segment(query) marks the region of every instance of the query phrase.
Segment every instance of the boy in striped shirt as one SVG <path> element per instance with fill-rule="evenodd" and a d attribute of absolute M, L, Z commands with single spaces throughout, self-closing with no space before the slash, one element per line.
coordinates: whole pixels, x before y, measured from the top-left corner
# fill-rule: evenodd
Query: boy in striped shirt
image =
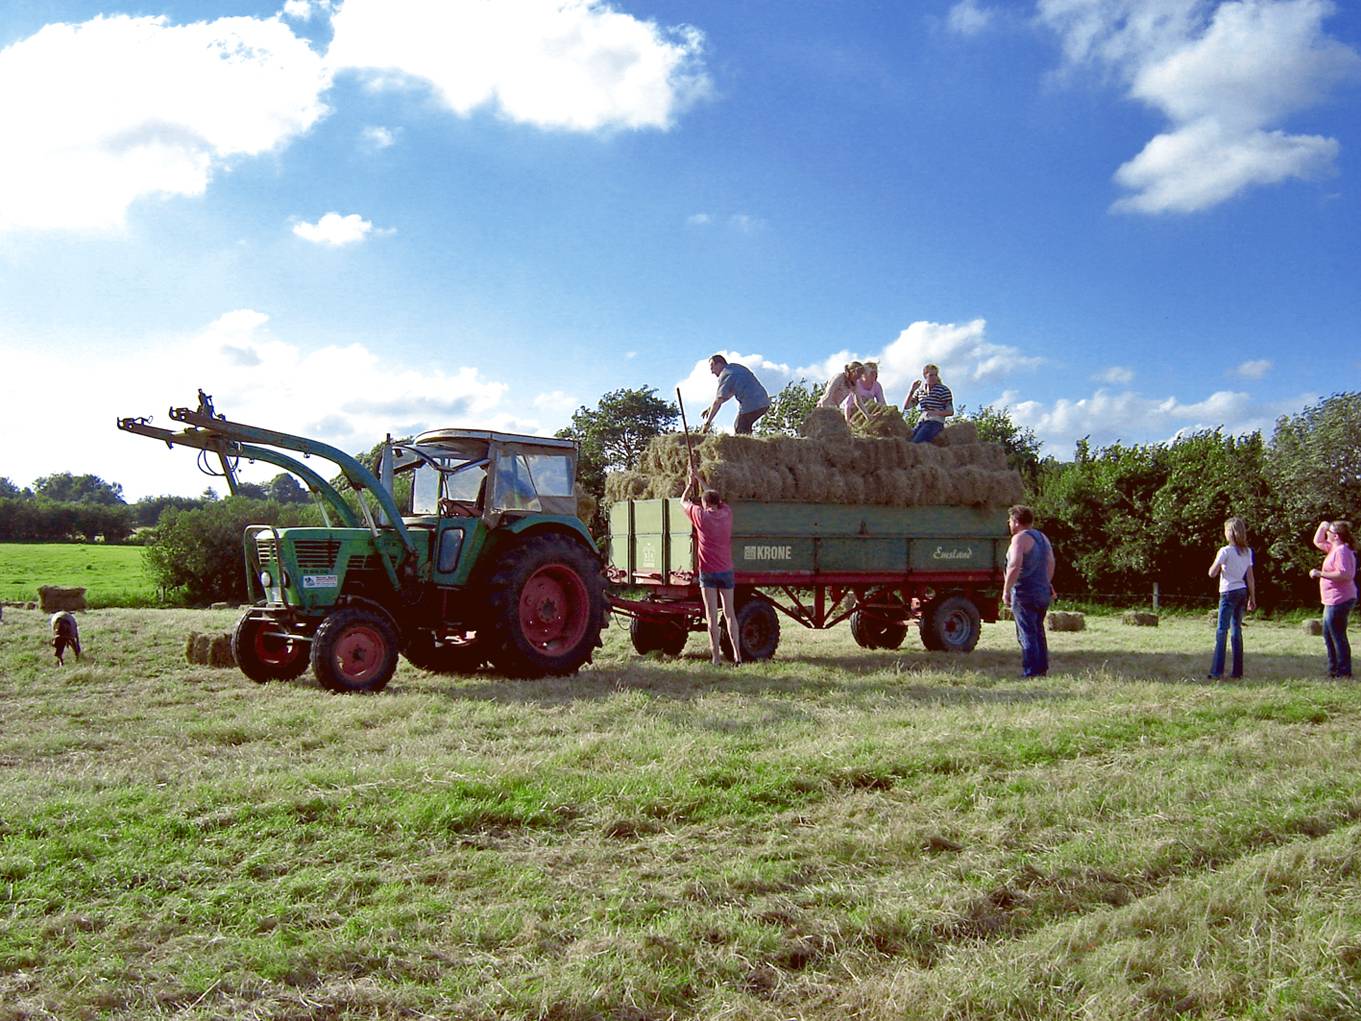
<path fill-rule="evenodd" d="M 943 431 L 946 419 L 954 414 L 952 390 L 940 381 L 938 365 L 928 363 L 923 369 L 923 380 L 914 380 L 904 406 L 905 411 L 919 406 L 922 415 L 911 438 L 914 443 L 930 442 Z"/>

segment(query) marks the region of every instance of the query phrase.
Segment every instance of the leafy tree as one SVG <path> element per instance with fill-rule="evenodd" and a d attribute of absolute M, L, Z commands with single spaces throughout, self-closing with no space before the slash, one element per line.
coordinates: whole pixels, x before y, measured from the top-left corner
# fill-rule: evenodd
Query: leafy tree
<path fill-rule="evenodd" d="M 1264 462 L 1267 481 L 1279 502 L 1279 518 L 1271 552 L 1298 581 L 1295 591 L 1303 598 L 1316 598 L 1316 585 L 1308 580 L 1308 568 L 1317 566 L 1318 555 L 1310 541 L 1319 520 L 1338 518 L 1353 520 L 1361 511 L 1361 392 L 1338 393 L 1296 415 L 1279 418 Z"/>
<path fill-rule="evenodd" d="M 801 378 L 796 382 L 790 382 L 772 398 L 770 410 L 756 422 L 754 433 L 761 436 L 799 436 L 801 428 L 809 413 L 817 406 L 822 388 L 814 384 L 810 384 L 806 378 Z"/>
<path fill-rule="evenodd" d="M 97 476 L 87 474 L 75 476 L 67 472 L 41 477 L 34 482 L 35 493 L 40 498 L 55 502 L 74 503 L 125 504 L 121 484 L 106 482 Z"/>
<path fill-rule="evenodd" d="M 34 495 L 31 489 L 25 488 L 21 489 L 20 487 L 7 477 L 0 477 L 0 499 L 17 499 L 26 498 L 31 499 Z"/>
<path fill-rule="evenodd" d="M 981 441 L 997 443 L 1005 450 L 1009 465 L 1020 473 L 1028 488 L 1035 484 L 1039 471 L 1041 442 L 1032 429 L 1018 425 L 1011 417 L 1008 409 L 985 405 L 970 413 L 966 412 L 961 404 L 960 412 L 962 417 L 974 422 Z"/>
<path fill-rule="evenodd" d="M 273 502 L 254 500 L 239 496 L 231 496 L 188 511 L 169 507 L 147 537 L 144 555 L 150 571 L 164 590 L 180 592 L 190 604 L 204 604 L 219 600 L 244 601 L 248 596 L 243 566 L 242 539 L 245 527 L 252 523 L 269 522 L 282 527 L 319 522 L 313 507 L 295 505 L 283 506 Z"/>
<path fill-rule="evenodd" d="M 260 484 L 247 482 L 237 482 L 236 489 L 233 495 L 257 501 L 263 501 L 268 499 L 269 497 L 266 487 Z"/>
<path fill-rule="evenodd" d="M 132 505 L 135 523 L 140 526 L 152 526 L 157 523 L 162 513 L 167 509 L 173 507 L 181 510 L 194 509 L 202 506 L 205 501 L 200 497 L 186 497 L 166 494 L 152 497 L 145 497 Z"/>
<path fill-rule="evenodd" d="M 265 487 L 268 498 L 281 504 L 300 503 L 309 503 L 309 495 L 307 490 L 291 473 L 281 472 L 272 479 Z"/>

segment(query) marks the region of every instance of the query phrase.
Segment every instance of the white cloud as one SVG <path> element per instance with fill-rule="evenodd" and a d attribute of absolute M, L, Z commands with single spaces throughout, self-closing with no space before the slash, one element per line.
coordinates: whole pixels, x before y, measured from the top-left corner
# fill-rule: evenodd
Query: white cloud
<path fill-rule="evenodd" d="M 1075 442 L 1086 435 L 1098 447 L 1118 442 L 1129 443 L 1167 442 L 1183 434 L 1222 427 L 1229 434 L 1240 434 L 1258 430 L 1269 436 L 1279 415 L 1294 413 L 1317 398 L 1307 393 L 1269 402 L 1240 391 L 1217 391 L 1200 400 L 1185 401 L 1174 397 L 1153 397 L 1129 390 L 1114 392 L 1101 388 L 1085 398 L 1059 398 L 1051 404 L 1023 399 L 1016 390 L 1006 390 L 995 404 L 1008 407 L 1015 423 L 1033 429 L 1045 445 L 1045 452 L 1061 459 L 1071 458 Z"/>
<path fill-rule="evenodd" d="M 0 229 L 108 229 L 120 226 L 131 203 L 152 196 L 202 195 L 215 174 L 230 168 L 233 158 L 255 156 L 277 149 L 308 129 L 327 111 L 320 98 L 330 80 L 319 56 L 277 19 L 229 18 L 172 27 L 163 17 L 100 16 L 82 24 L 52 24 L 0 52 L 0 116 L 0 138 L 5 138 L 5 156 L 0 161 Z"/>
<path fill-rule="evenodd" d="M 351 452 L 367 449 L 389 432 L 397 436 L 443 426 L 489 428 L 547 436 L 568 423 L 572 407 L 567 394 L 549 391 L 526 403 L 523 392 L 475 366 L 402 360 L 386 350 L 360 343 L 308 347 L 276 336 L 266 313 L 239 308 L 188 334 L 156 340 L 110 337 L 96 349 L 79 350 L 80 371 L 63 376 L 60 397 L 62 421 L 82 441 L 63 450 L 61 470 L 89 472 L 122 484 L 130 499 L 167 492 L 194 494 L 211 482 L 196 471 L 194 452 L 127 435 L 113 428 L 115 417 L 152 414 L 154 427 L 179 428 L 164 415 L 167 406 L 194 405 L 197 387 L 212 393 L 218 411 L 231 419 L 311 437 Z M 33 423 L 51 419 L 54 396 L 50 388 L 17 384 L 51 377 L 51 350 L 6 333 L 0 323 L 0 350 L 4 351 L 5 372 L 0 375 L 0 431 L 9 436 L 30 435 Z M 0 474 L 23 484 L 53 470 L 51 445 L 12 443 L 0 450 Z M 266 481 L 279 472 L 273 465 L 246 466 L 248 481 Z"/>
<path fill-rule="evenodd" d="M 964 36 L 976 35 L 987 29 L 991 22 L 995 12 L 990 9 L 981 7 L 973 0 L 961 0 L 950 9 L 947 19 L 947 26 L 951 31 Z"/>
<path fill-rule="evenodd" d="M 687 217 L 687 224 L 691 226 L 705 226 L 713 223 L 713 218 L 711 214 L 704 212 L 698 212 Z"/>
<path fill-rule="evenodd" d="M 1260 359 L 1246 361 L 1237 366 L 1235 370 L 1236 374 L 1246 379 L 1258 380 L 1263 378 L 1273 369 L 1273 362 L 1268 359 Z"/>
<path fill-rule="evenodd" d="M 1361 75 L 1361 54 L 1325 34 L 1322 22 L 1337 9 L 1327 0 L 1038 0 L 1039 20 L 1059 33 L 1069 66 L 1092 63 L 1121 77 L 1132 97 L 1166 114 L 1171 125 L 1116 171 L 1116 181 L 1132 193 L 1114 202 L 1114 210 L 1141 213 L 1187 213 L 1212 207 L 1252 187 L 1331 174 L 1339 148 L 1334 138 L 1286 133 L 1280 126 L 1288 117 L 1323 100 L 1337 86 Z"/>
<path fill-rule="evenodd" d="M 341 215 L 335 212 L 327 212 L 315 223 L 301 222 L 295 223 L 292 229 L 295 235 L 309 242 L 335 247 L 339 247 L 363 241 L 374 229 L 373 224 L 358 214 Z M 390 229 L 379 233 L 391 233 Z"/>
<path fill-rule="evenodd" d="M 374 84 L 392 85 L 405 79 L 425 82 L 446 107 L 463 117 L 482 107 L 491 107 L 508 119 L 545 128 L 575 130 L 669 128 L 680 111 L 709 92 L 709 81 L 701 63 L 703 34 L 688 25 L 668 29 L 615 10 L 599 0 L 522 0 L 516 3 L 489 3 L 476 0 L 346 0 L 333 17 L 334 36 L 327 55 L 332 68 L 371 72 Z"/>
<path fill-rule="evenodd" d="M 729 225 L 734 229 L 743 234 L 751 234 L 756 233 L 763 229 L 766 225 L 764 220 L 751 214 L 739 212 L 731 215 L 728 220 Z"/>
<path fill-rule="evenodd" d="M 374 151 L 378 151 L 390 148 L 396 144 L 398 133 L 388 127 L 374 125 L 363 128 L 360 134 L 362 144 L 367 148 Z"/>
<path fill-rule="evenodd" d="M 1135 374 L 1132 369 L 1122 366 L 1111 366 L 1093 378 L 1101 382 L 1120 385 L 1124 385 L 1133 381 Z"/>
<path fill-rule="evenodd" d="M 332 8 L 331 0 L 286 0 L 282 8 L 282 14 L 286 17 L 301 21 L 310 21 L 314 14 L 323 15 L 329 12 Z"/>

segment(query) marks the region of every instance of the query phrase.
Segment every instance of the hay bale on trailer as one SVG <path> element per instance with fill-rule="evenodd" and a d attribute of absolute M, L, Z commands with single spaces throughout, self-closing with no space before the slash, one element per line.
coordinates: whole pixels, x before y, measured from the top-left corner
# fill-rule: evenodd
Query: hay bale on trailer
<path fill-rule="evenodd" d="M 800 427 L 800 436 L 808 438 L 820 439 L 830 436 L 850 436 L 850 429 L 842 412 L 838 408 L 816 407 L 809 413 Z"/>
<path fill-rule="evenodd" d="M 86 597 L 86 587 L 66 587 L 46 585 L 38 588 L 39 601 L 42 612 L 48 613 L 85 610 L 87 606 Z"/>
<path fill-rule="evenodd" d="M 977 427 L 974 422 L 966 419 L 958 419 L 946 425 L 941 433 L 931 441 L 933 445 L 943 447 L 953 447 L 978 443 Z"/>

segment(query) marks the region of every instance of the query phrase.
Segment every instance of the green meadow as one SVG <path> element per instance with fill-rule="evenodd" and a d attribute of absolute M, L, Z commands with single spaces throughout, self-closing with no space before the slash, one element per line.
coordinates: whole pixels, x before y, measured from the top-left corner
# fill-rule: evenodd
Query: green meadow
<path fill-rule="evenodd" d="M 611 627 L 593 665 L 574 678 L 519 683 L 484 674 L 450 679 L 403 666 L 380 696 L 329 696 L 310 680 L 256 686 L 236 672 L 186 664 L 185 635 L 232 625 L 230 611 L 98 610 L 80 615 L 86 657 L 53 666 L 38 612 L 6 610 L 0 635 L 0 1018 L 663 1019 L 1354 1019 L 1361 1016 L 1361 686 L 1325 679 L 1322 641 L 1289 624 L 1248 622 L 1246 680 L 1206 682 L 1212 632 L 1203 619 L 1170 619 L 1154 630 L 1091 616 L 1087 632 L 1052 634 L 1053 675 L 1022 681 L 1010 625 L 986 625 L 979 649 L 967 656 L 923 652 L 912 634 L 901 651 L 860 651 L 844 626 L 819 634 L 788 625 L 776 660 L 738 668 L 711 668 L 696 635 L 680 660 L 635 657 L 622 627 Z"/>
<path fill-rule="evenodd" d="M 142 547 L 98 544 L 0 543 L 0 601 L 36 601 L 38 586 L 45 585 L 87 588 L 87 601 L 91 607 L 138 606 L 154 605 L 157 600 L 157 586 L 144 565 Z"/>

